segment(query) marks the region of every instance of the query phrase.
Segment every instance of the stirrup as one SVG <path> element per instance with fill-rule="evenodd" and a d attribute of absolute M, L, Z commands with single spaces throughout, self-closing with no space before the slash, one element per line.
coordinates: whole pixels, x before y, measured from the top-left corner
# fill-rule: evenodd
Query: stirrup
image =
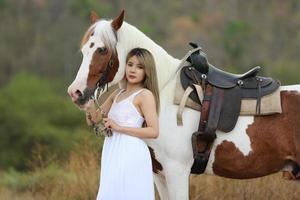
<path fill-rule="evenodd" d="M 199 153 L 198 151 L 198 154 L 193 156 L 194 160 L 195 160 L 199 163 L 207 163 L 208 159 L 209 159 L 209 155 L 208 155 L 205 153 Z"/>
<path fill-rule="evenodd" d="M 204 132 L 200 131 L 197 131 L 193 133 L 193 136 L 197 136 L 198 137 L 202 140 L 206 141 L 207 142 L 213 142 L 216 137 L 217 136 L 213 133 Z"/>
<path fill-rule="evenodd" d="M 194 132 L 192 135 L 192 143 L 193 155 L 194 159 L 199 159 L 203 161 L 204 158 L 208 158 L 209 156 L 210 150 L 210 146 L 212 142 L 210 141 L 204 140 L 205 144 L 205 146 L 203 150 L 204 151 L 198 151 L 197 145 L 199 134 L 199 132 Z"/>

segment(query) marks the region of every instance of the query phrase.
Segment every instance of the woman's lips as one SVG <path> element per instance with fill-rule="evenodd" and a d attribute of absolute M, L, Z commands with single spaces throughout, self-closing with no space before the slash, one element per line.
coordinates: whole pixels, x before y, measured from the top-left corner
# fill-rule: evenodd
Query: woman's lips
<path fill-rule="evenodd" d="M 132 79 L 136 77 L 135 76 L 131 75 L 127 76 Z"/>

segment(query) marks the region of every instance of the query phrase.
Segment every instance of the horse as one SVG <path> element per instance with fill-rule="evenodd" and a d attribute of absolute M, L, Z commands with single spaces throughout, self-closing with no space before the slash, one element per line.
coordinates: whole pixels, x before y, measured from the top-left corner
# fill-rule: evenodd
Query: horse
<path fill-rule="evenodd" d="M 201 112 L 186 107 L 182 115 L 183 125 L 179 127 L 176 122 L 176 115 L 178 106 L 173 103 L 176 82 L 175 77 L 177 75 L 179 66 L 182 60 L 172 57 L 161 47 L 134 26 L 124 21 L 124 10 L 112 20 L 100 19 L 94 11 L 90 17 L 91 25 L 87 30 L 81 41 L 82 62 L 75 79 L 68 88 L 68 92 L 73 102 L 82 109 L 93 94 L 97 87 L 101 88 L 99 95 L 101 96 L 115 84 L 119 84 L 119 87 L 123 87 L 123 81 L 125 70 L 125 59 L 128 52 L 135 47 L 145 48 L 152 53 L 156 64 L 159 86 L 161 110 L 159 114 L 160 133 L 157 139 L 145 139 L 151 153 L 155 184 L 161 200 L 187 200 L 189 196 L 189 177 L 194 159 L 191 141 L 192 133 L 197 130 Z M 227 133 L 217 131 L 208 162 L 204 172 L 206 174 L 236 179 L 247 179 L 265 176 L 282 170 L 288 173 L 288 178 L 299 178 L 291 176 L 292 170 L 300 166 L 300 85 L 290 85 L 288 86 L 280 86 L 282 113 L 265 116 L 239 116 L 236 125 L 233 130 Z"/>

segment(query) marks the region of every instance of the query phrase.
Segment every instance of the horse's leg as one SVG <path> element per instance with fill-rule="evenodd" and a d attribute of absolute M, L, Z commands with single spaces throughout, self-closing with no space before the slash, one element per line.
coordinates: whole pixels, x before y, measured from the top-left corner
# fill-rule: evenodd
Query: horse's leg
<path fill-rule="evenodd" d="M 159 194 L 160 200 L 169 200 L 168 194 L 168 190 L 165 177 L 163 175 L 157 174 L 154 173 L 154 180 L 156 187 L 157 190 Z"/>
<path fill-rule="evenodd" d="M 168 191 L 169 197 L 170 200 L 188 200 L 189 198 L 189 185 L 190 165 L 186 164 L 186 163 L 173 160 L 169 161 L 167 166 L 165 166 L 165 174 L 168 187 Z"/>

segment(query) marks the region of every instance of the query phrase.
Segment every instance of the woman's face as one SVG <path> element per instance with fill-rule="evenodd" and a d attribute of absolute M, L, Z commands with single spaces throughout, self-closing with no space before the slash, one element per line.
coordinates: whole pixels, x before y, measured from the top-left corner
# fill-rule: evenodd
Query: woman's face
<path fill-rule="evenodd" d="M 137 84 L 142 83 L 143 79 L 144 81 L 145 74 L 145 70 L 143 65 L 141 64 L 136 56 L 133 56 L 129 58 L 126 64 L 126 78 L 128 82 L 129 83 L 133 84 Z"/>

